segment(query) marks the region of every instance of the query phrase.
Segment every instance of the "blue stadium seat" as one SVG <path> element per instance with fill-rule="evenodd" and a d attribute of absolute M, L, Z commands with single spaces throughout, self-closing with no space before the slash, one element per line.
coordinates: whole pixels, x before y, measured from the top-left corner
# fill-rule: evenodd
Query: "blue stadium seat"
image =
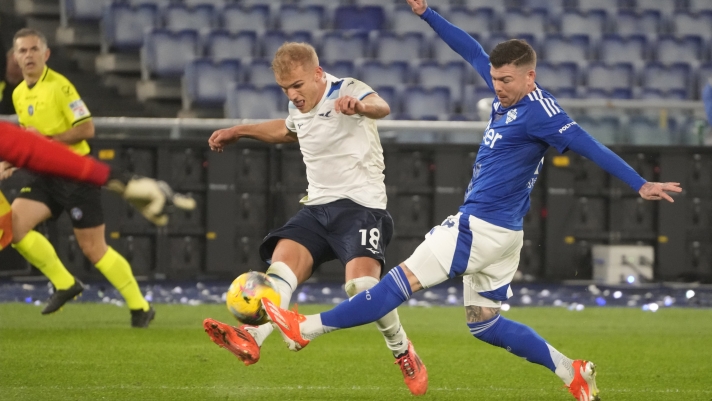
<path fill-rule="evenodd" d="M 282 31 L 271 31 L 264 34 L 262 38 L 263 48 L 262 57 L 269 59 L 273 58 L 278 48 L 285 42 L 302 42 L 314 45 L 314 40 L 310 32 L 306 31 L 300 31 L 289 34 Z"/>
<path fill-rule="evenodd" d="M 253 60 L 250 64 L 244 66 L 245 76 L 245 82 L 258 87 L 276 84 L 274 73 L 271 69 L 271 62 L 268 60 Z"/>
<path fill-rule="evenodd" d="M 354 60 L 368 57 L 368 32 L 336 32 L 328 32 L 323 36 L 321 46 L 320 58 L 329 61 Z"/>
<path fill-rule="evenodd" d="M 416 60 L 424 56 L 424 40 L 422 34 L 418 33 L 395 34 L 388 32 L 381 32 L 375 40 L 375 58 L 383 62 L 398 61 L 409 61 Z"/>
<path fill-rule="evenodd" d="M 377 93 L 380 97 L 384 99 L 389 106 L 391 111 L 389 115 L 384 119 L 394 119 L 401 114 L 401 110 L 399 94 L 398 87 L 391 85 L 386 85 L 382 86 L 378 86 L 372 87 Z"/>
<path fill-rule="evenodd" d="M 269 6 L 256 5 L 251 7 L 245 7 L 235 4 L 230 4 L 224 8 L 221 14 L 221 26 L 226 29 L 232 32 L 245 31 L 243 30 L 262 31 L 269 28 Z"/>
<path fill-rule="evenodd" d="M 522 0 L 521 9 L 532 11 L 542 10 L 547 11 L 550 15 L 554 16 L 559 15 L 563 12 L 565 4 L 565 0 Z"/>
<path fill-rule="evenodd" d="M 594 38 L 599 37 L 607 31 L 607 20 L 605 12 L 599 11 L 592 11 L 585 13 L 569 11 L 563 14 L 560 19 L 560 33 L 567 36 L 576 35 L 586 35 Z"/>
<path fill-rule="evenodd" d="M 708 0 L 688 0 L 688 4 L 690 12 L 699 12 L 712 11 L 712 3 Z"/>
<path fill-rule="evenodd" d="M 606 145 L 616 144 L 620 129 L 620 123 L 618 119 L 614 117 L 594 118 L 584 116 L 576 119 L 579 125 L 598 141 Z"/>
<path fill-rule="evenodd" d="M 332 75 L 339 78 L 352 77 L 356 77 L 354 63 L 350 61 L 339 61 L 331 63 L 327 62 L 320 61 L 320 65 L 323 69 L 323 70 Z"/>
<path fill-rule="evenodd" d="M 607 91 L 611 91 L 617 89 L 629 89 L 633 87 L 635 83 L 634 69 L 631 64 L 625 63 L 613 64 L 593 63 L 588 67 L 587 78 L 587 87 L 590 89 L 599 89 Z"/>
<path fill-rule="evenodd" d="M 564 92 L 567 96 L 565 97 L 572 97 L 571 95 L 576 93 L 575 89 L 578 85 L 579 81 L 578 69 L 578 65 L 574 63 L 566 63 L 554 64 L 546 62 L 538 62 L 536 72 L 536 81 L 542 89 L 546 90 L 558 97 Z"/>
<path fill-rule="evenodd" d="M 123 2 L 135 7 L 143 5 L 154 5 L 160 10 L 164 9 L 169 6 L 173 2 L 170 0 L 115 0 L 114 3 L 119 3 Z"/>
<path fill-rule="evenodd" d="M 669 145 L 673 142 L 670 133 L 666 130 L 661 128 L 658 122 L 649 119 L 645 117 L 634 117 L 630 121 L 626 130 L 629 135 L 629 140 L 632 145 Z"/>
<path fill-rule="evenodd" d="M 596 10 L 612 11 L 618 9 L 618 0 L 578 0 L 577 9 L 582 12 L 586 12 Z"/>
<path fill-rule="evenodd" d="M 547 31 L 548 17 L 547 12 L 543 10 L 538 10 L 530 12 L 516 11 L 511 10 L 502 18 L 503 27 L 502 31 L 511 36 L 518 36 L 521 34 L 525 33 L 534 35 L 541 38 Z"/>
<path fill-rule="evenodd" d="M 433 31 L 431 27 L 414 14 L 409 6 L 405 5 L 398 5 L 390 14 L 390 20 L 391 30 L 396 33 L 419 32 L 428 35 L 432 35 Z"/>
<path fill-rule="evenodd" d="M 618 35 L 606 35 L 600 42 L 600 46 L 599 50 L 600 60 L 606 63 L 616 63 L 621 62 L 634 63 L 640 63 L 648 59 L 647 42 L 645 36 L 637 35 L 636 36 L 622 37 Z"/>
<path fill-rule="evenodd" d="M 228 85 L 225 107 L 225 118 L 238 118 L 261 119 L 284 118 L 287 116 L 287 107 L 288 100 L 282 92 L 281 88 L 276 85 L 267 86 L 259 88 L 249 84 L 242 84 L 232 83 Z"/>
<path fill-rule="evenodd" d="M 257 56 L 257 36 L 255 32 L 251 31 L 245 31 L 234 33 L 224 30 L 212 30 L 206 39 L 206 54 L 215 61 L 227 59 L 241 59 Z"/>
<path fill-rule="evenodd" d="M 353 6 L 340 6 L 335 10 L 333 24 L 335 29 L 346 30 L 380 30 L 385 28 L 386 17 L 383 8 L 379 6 L 367 6 L 363 7 Z"/>
<path fill-rule="evenodd" d="M 358 69 L 358 79 L 372 87 L 377 86 L 390 86 L 410 83 L 410 74 L 407 62 L 393 62 L 387 63 L 377 60 L 364 62 Z"/>
<path fill-rule="evenodd" d="M 659 38 L 657 45 L 657 61 L 664 64 L 671 64 L 679 62 L 684 62 L 693 64 L 697 63 L 701 60 L 703 47 L 702 40 L 699 36 L 695 37 L 691 36 L 679 39 L 671 36 L 667 36 Z"/>
<path fill-rule="evenodd" d="M 448 88 L 442 87 L 427 89 L 415 86 L 406 88 L 403 95 L 403 113 L 412 119 L 426 119 L 430 120 L 447 119 L 447 116 L 452 113 L 451 103 L 452 104 L 450 93 Z"/>
<path fill-rule="evenodd" d="M 579 35 L 570 37 L 566 37 L 559 35 L 551 35 L 546 37 L 543 47 L 544 49 L 544 59 L 550 62 L 556 63 L 565 62 L 574 62 L 580 65 L 584 65 L 589 58 L 591 53 L 589 44 L 590 40 L 588 36 L 583 36 Z"/>
<path fill-rule="evenodd" d="M 189 7 L 192 7 L 200 5 L 211 5 L 215 9 L 222 9 L 226 4 L 233 0 L 181 0 L 183 4 Z"/>
<path fill-rule="evenodd" d="M 182 75 L 187 64 L 197 58 L 199 54 L 199 36 L 197 31 L 193 30 L 184 30 L 175 32 L 165 29 L 154 29 L 146 33 L 142 53 L 142 63 L 150 74 L 157 77 L 178 77 Z"/>
<path fill-rule="evenodd" d="M 157 26 L 158 18 L 158 10 L 156 5 L 145 5 L 133 7 L 124 3 L 113 3 L 104 10 L 103 25 L 103 41 L 108 47 L 121 50 L 134 50 L 139 48 L 143 44 L 144 36 L 144 29 L 149 29 Z"/>
<path fill-rule="evenodd" d="M 650 10 L 654 10 L 659 12 L 664 15 L 672 15 L 675 10 L 676 10 L 678 1 L 674 0 L 636 0 L 638 10 L 643 11 Z"/>
<path fill-rule="evenodd" d="M 186 66 L 183 84 L 187 100 L 187 109 L 196 106 L 210 106 L 223 105 L 226 99 L 227 89 L 228 82 L 238 82 L 240 78 L 240 60 L 224 60 L 219 62 L 215 62 L 210 59 L 204 58 L 192 61 Z"/>
<path fill-rule="evenodd" d="M 441 63 L 445 63 L 453 61 L 461 61 L 465 60 L 462 57 L 449 47 L 449 45 L 439 38 L 435 38 L 435 39 L 431 41 L 432 58 L 437 61 Z M 470 35 L 479 41 L 480 40 L 479 35 L 472 33 Z"/>
<path fill-rule="evenodd" d="M 695 14 L 684 12 L 679 12 L 674 15 L 672 20 L 673 28 L 673 32 L 678 36 L 692 35 L 697 36 L 701 36 L 707 38 L 712 38 L 712 11 L 706 11 Z"/>
<path fill-rule="evenodd" d="M 496 12 L 500 13 L 505 11 L 505 1 L 477 0 L 462 0 L 461 3 L 466 7 L 470 9 L 485 8 L 493 8 Z"/>
<path fill-rule="evenodd" d="M 467 68 L 471 68 L 463 61 L 456 61 L 443 64 L 431 61 L 425 61 L 420 63 L 418 70 L 418 82 L 420 86 L 424 88 L 447 87 L 449 90 L 453 101 L 459 103 L 463 101 L 464 94 L 463 91 L 466 81 Z"/>
<path fill-rule="evenodd" d="M 617 33 L 622 36 L 639 35 L 654 35 L 662 32 L 662 19 L 660 11 L 650 10 L 638 13 L 628 10 L 621 10 L 617 15 L 615 21 L 615 28 Z"/>
<path fill-rule="evenodd" d="M 453 7 L 450 11 L 448 19 L 451 23 L 466 30 L 467 32 L 488 33 L 494 30 L 496 21 L 494 10 L 490 8 L 469 9 L 462 7 Z"/>
<path fill-rule="evenodd" d="M 164 27 L 174 31 L 186 29 L 190 29 L 197 30 L 214 28 L 217 24 L 215 9 L 212 5 L 199 5 L 191 8 L 181 4 L 173 4 L 166 9 L 163 14 L 164 20 Z"/>
<path fill-rule="evenodd" d="M 515 35 L 510 35 L 502 33 L 495 33 L 490 35 L 487 39 L 481 42 L 487 53 L 490 53 L 495 46 L 500 43 L 512 39 L 519 39 L 525 41 L 533 47 L 535 51 L 539 52 L 539 45 L 540 41 L 535 36 L 530 34 L 522 33 Z"/>
<path fill-rule="evenodd" d="M 102 19 L 104 8 L 108 6 L 111 2 L 111 0 L 65 0 L 63 4 L 64 6 L 64 13 L 68 21 L 82 21 L 97 22 Z"/>
<path fill-rule="evenodd" d="M 642 99 L 673 100 L 687 100 L 687 95 L 685 91 L 679 89 L 675 89 L 664 91 L 654 88 L 644 88 L 641 92 L 639 97 Z"/>
<path fill-rule="evenodd" d="M 687 95 L 690 87 L 690 66 L 685 64 L 675 64 L 668 67 L 658 63 L 650 63 L 643 69 L 642 76 L 643 86 L 649 88 L 655 88 L 663 91 L 676 90 L 684 91 Z"/>
<path fill-rule="evenodd" d="M 298 7 L 294 6 L 282 6 L 279 12 L 278 19 L 278 24 L 281 30 L 289 32 L 300 31 L 313 31 L 322 29 L 324 26 L 325 12 L 323 7 L 319 6 Z"/>

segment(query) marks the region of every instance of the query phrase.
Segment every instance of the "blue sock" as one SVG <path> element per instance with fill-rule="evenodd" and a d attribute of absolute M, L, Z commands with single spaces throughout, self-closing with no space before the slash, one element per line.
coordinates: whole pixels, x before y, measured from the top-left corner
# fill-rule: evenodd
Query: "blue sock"
<path fill-rule="evenodd" d="M 409 284 L 401 267 L 397 265 L 375 286 L 354 296 L 350 299 L 343 302 L 332 309 L 320 314 L 322 325 L 334 328 L 347 328 L 361 325 L 376 321 L 387 314 L 413 295 Z"/>
<path fill-rule="evenodd" d="M 520 323 L 509 320 L 499 315 L 487 321 L 467 324 L 472 334 L 477 338 L 488 343 L 505 349 L 510 352 L 531 362 L 542 365 L 555 372 L 556 368 L 548 346 L 544 339 L 540 336 L 532 329 L 527 326 Z"/>

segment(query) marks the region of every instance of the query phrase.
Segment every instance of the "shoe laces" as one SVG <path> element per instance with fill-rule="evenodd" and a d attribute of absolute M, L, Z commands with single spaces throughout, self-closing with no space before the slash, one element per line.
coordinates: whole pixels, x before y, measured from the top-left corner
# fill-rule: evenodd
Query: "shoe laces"
<path fill-rule="evenodd" d="M 401 370 L 405 376 L 412 378 L 415 376 L 414 362 L 410 356 L 410 353 L 407 353 L 399 358 L 394 362 L 399 365 Z"/>

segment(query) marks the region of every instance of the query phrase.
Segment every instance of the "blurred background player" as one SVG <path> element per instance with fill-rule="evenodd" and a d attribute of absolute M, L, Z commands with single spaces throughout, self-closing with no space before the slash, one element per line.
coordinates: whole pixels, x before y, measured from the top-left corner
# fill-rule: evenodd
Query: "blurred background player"
<path fill-rule="evenodd" d="M 277 281 L 282 306 L 287 307 L 297 285 L 308 279 L 320 264 L 338 258 L 345 266 L 345 290 L 351 297 L 374 286 L 379 280 L 385 260 L 384 253 L 393 233 L 393 221 L 386 208 L 383 153 L 375 121 L 390 114 L 389 105 L 364 83 L 352 78 L 337 78 L 323 71 L 313 46 L 302 43 L 286 43 L 277 50 L 272 66 L 277 82 L 289 99 L 289 114 L 288 118 L 252 125 L 240 125 L 214 132 L 209 140 L 210 148 L 219 152 L 227 145 L 246 137 L 269 143 L 283 143 L 298 142 L 307 168 L 308 195 L 300 201 L 305 206 L 282 227 L 269 233 L 260 247 L 260 255 L 270 266 L 266 272 Z M 375 322 L 400 367 L 411 393 L 422 394 L 427 388 L 427 373 L 401 326 L 397 312 L 393 310 Z M 203 326 L 215 343 L 231 351 L 247 365 L 258 362 L 260 345 L 273 330 L 272 325 L 233 327 L 207 318 Z"/>
<path fill-rule="evenodd" d="M 644 199 L 673 201 L 665 191 L 682 192 L 677 183 L 648 183 L 620 158 L 589 135 L 561 109 L 554 97 L 536 84 L 536 53 L 525 41 L 514 40 L 498 43 L 489 57 L 478 42 L 428 7 L 425 0 L 407 0 L 414 12 L 427 22 L 446 43 L 474 67 L 495 94 L 488 125 L 473 167 L 473 175 L 459 212 L 431 230 L 409 258 L 391 271 L 367 294 L 360 294 L 322 314 L 305 316 L 278 308 L 267 299 L 263 300 L 267 312 L 288 340 L 289 349 L 299 350 L 321 334 L 370 322 L 389 312 L 411 297 L 413 292 L 436 285 L 456 276 L 463 276 L 464 296 L 467 324 L 472 335 L 477 339 L 502 348 L 530 362 L 544 366 L 560 377 L 574 397 L 581 401 L 599 400 L 595 381 L 595 366 L 591 361 L 570 359 L 554 348 L 528 326 L 509 320 L 499 314 L 501 302 L 512 296 L 510 284 L 518 267 L 523 240 L 523 218 L 529 209 L 530 195 L 542 165 L 545 152 L 552 146 L 562 153 L 570 149 L 595 162 L 605 170 L 625 182 Z"/>
<path fill-rule="evenodd" d="M 83 291 L 82 283 L 73 276 L 60 261 L 53 247 L 45 237 L 33 229 L 40 223 L 50 218 L 56 218 L 64 211 L 69 212 L 77 242 L 84 254 L 123 296 L 131 313 L 131 326 L 136 327 L 147 327 L 155 315 L 155 311 L 144 298 L 134 277 L 129 264 L 120 254 L 106 244 L 100 188 L 52 177 L 40 176 L 23 189 L 12 205 L 13 247 L 26 259 L 50 279 L 56 289 L 43 310 L 43 314 L 53 313 Z M 21 125 L 27 129 L 69 146 L 76 153 L 84 157 L 91 151 L 86 140 L 94 137 L 94 126 L 88 109 L 71 83 L 65 77 L 45 66 L 50 54 L 46 39 L 42 33 L 32 29 L 25 28 L 18 31 L 13 38 L 14 57 L 20 66 L 24 79 L 13 92 L 13 102 Z"/>

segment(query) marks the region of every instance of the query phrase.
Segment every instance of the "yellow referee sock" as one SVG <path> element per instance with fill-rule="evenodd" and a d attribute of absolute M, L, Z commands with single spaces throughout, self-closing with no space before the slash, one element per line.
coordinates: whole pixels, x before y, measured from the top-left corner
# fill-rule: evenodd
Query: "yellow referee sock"
<path fill-rule="evenodd" d="M 149 311 L 149 305 L 143 296 L 133 274 L 128 261 L 112 248 L 108 247 L 106 254 L 96 263 L 96 267 L 123 296 L 129 308 L 133 310 L 140 309 L 145 311 Z"/>
<path fill-rule="evenodd" d="M 67 270 L 58 257 L 55 250 L 49 241 L 43 235 L 31 229 L 23 239 L 16 244 L 12 245 L 23 257 L 44 274 L 53 284 L 59 290 L 69 289 L 75 282 L 73 275 Z"/>

